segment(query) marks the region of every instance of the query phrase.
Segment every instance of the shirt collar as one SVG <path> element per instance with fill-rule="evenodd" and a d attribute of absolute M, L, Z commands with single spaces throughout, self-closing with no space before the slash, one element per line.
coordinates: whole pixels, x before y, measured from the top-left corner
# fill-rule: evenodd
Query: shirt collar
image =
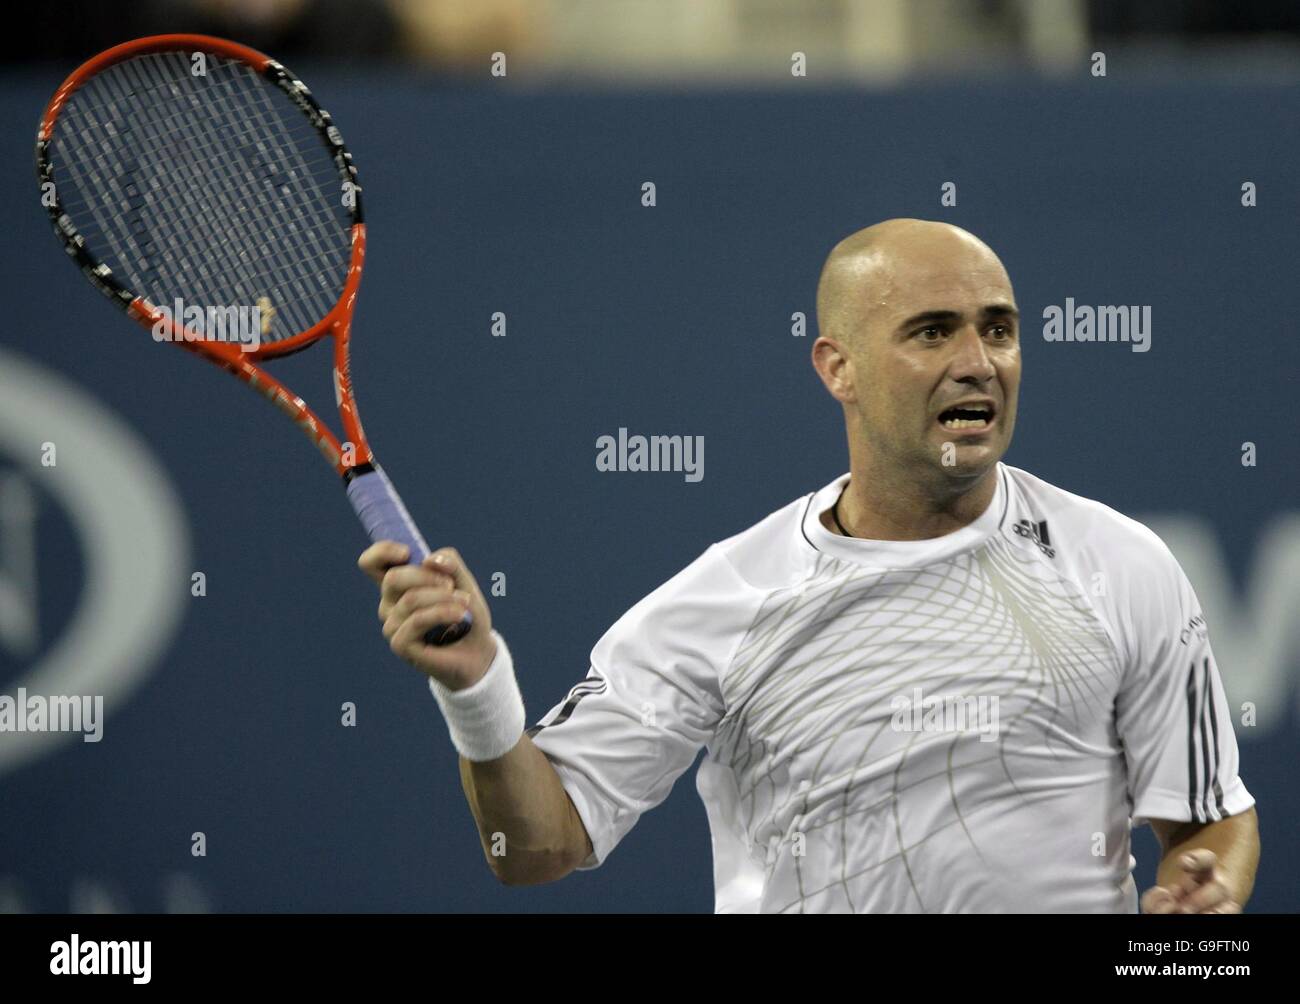
<path fill-rule="evenodd" d="M 1005 468 L 1000 462 L 997 466 L 995 494 L 987 509 L 970 524 L 943 536 L 921 540 L 886 541 L 844 536 L 828 529 L 821 523 L 820 514 L 832 508 L 851 477 L 850 473 L 842 474 L 813 495 L 802 516 L 802 530 L 805 540 L 815 549 L 850 562 L 883 570 L 922 567 L 954 556 L 980 544 L 997 530 L 1005 517 L 1008 498 Z"/>

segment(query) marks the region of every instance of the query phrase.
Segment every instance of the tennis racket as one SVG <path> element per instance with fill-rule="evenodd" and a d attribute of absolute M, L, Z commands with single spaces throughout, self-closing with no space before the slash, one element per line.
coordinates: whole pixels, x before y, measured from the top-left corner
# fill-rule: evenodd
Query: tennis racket
<path fill-rule="evenodd" d="M 41 196 L 67 252 L 90 282 L 161 341 L 171 341 L 232 373 L 270 401 L 305 433 L 344 482 L 348 498 L 372 541 L 393 539 L 409 546 L 411 563 L 421 562 L 430 550 L 368 444 L 358 416 L 349 367 L 350 328 L 365 255 L 366 236 L 357 171 L 336 126 L 301 81 L 276 61 L 246 46 L 207 36 L 176 34 L 137 39 L 107 50 L 82 65 L 59 87 L 41 117 L 36 147 Z M 333 339 L 333 385 L 345 440 L 341 441 L 305 402 L 258 364 L 307 348 L 328 336 Z M 473 621 L 468 611 L 459 623 L 433 627 L 423 639 L 430 645 L 449 645 L 468 633 Z"/>

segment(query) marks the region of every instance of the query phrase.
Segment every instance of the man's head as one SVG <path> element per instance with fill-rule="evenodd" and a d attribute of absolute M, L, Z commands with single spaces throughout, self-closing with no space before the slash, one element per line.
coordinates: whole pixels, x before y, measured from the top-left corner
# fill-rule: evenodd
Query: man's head
<path fill-rule="evenodd" d="M 995 253 L 972 234 L 948 224 L 914 219 L 891 219 L 859 231 L 836 244 L 824 265 L 817 292 L 818 338 L 813 348 L 813 364 L 832 395 L 844 405 L 851 454 L 882 474 L 959 489 L 978 480 L 1006 453 L 1014 428 L 1021 366 L 1017 314 L 1010 279 Z"/>

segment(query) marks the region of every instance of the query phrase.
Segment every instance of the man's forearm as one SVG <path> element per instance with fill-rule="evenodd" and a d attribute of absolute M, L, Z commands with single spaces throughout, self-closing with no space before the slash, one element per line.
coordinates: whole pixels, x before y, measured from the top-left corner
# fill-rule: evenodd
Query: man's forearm
<path fill-rule="evenodd" d="M 586 832 L 557 774 L 546 757 L 525 734 L 508 754 L 491 761 L 473 762 L 460 757 L 460 772 L 465 795 L 478 826 L 484 851 L 492 870 L 502 882 L 512 885 L 537 884 L 561 879 L 581 863 L 590 846 Z"/>
<path fill-rule="evenodd" d="M 1199 848 L 1208 849 L 1216 855 L 1218 869 L 1234 900 L 1243 907 L 1252 893 L 1260 851 L 1257 817 L 1254 807 L 1245 812 L 1206 824 L 1189 824 L 1172 833 L 1166 842 L 1156 880 L 1160 886 L 1170 886 L 1178 880 L 1179 873 L 1176 863 L 1181 855 Z"/>

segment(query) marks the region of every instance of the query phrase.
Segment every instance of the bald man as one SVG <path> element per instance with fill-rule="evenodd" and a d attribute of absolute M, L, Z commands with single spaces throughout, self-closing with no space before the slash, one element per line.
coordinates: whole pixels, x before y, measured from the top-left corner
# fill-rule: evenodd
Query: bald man
<path fill-rule="evenodd" d="M 1139 906 L 1130 851 L 1131 826 L 1150 821 L 1164 849 L 1156 884 L 1140 901 L 1146 912 L 1238 913 L 1250 895 L 1259 852 L 1254 801 L 1241 779 L 1230 715 L 1196 597 L 1173 556 L 1149 529 L 1098 503 L 1067 493 L 1001 461 L 1014 430 L 1021 368 L 1018 314 L 1010 281 L 998 257 L 977 237 L 944 223 L 897 218 L 851 234 L 832 249 L 819 279 L 813 367 L 844 413 L 850 471 L 708 550 L 620 618 L 593 648 L 588 676 L 528 730 L 509 653 L 470 571 L 451 548 L 409 568 L 401 544 L 377 543 L 358 562 L 381 587 L 380 617 L 393 650 L 426 673 L 460 755 L 461 777 L 490 867 L 505 884 L 537 884 L 600 865 L 644 812 L 660 803 L 705 746 L 696 780 L 712 832 L 717 912 L 1135 912 Z M 449 649 L 423 645 L 428 627 L 458 620 L 469 608 L 474 630 Z"/>

